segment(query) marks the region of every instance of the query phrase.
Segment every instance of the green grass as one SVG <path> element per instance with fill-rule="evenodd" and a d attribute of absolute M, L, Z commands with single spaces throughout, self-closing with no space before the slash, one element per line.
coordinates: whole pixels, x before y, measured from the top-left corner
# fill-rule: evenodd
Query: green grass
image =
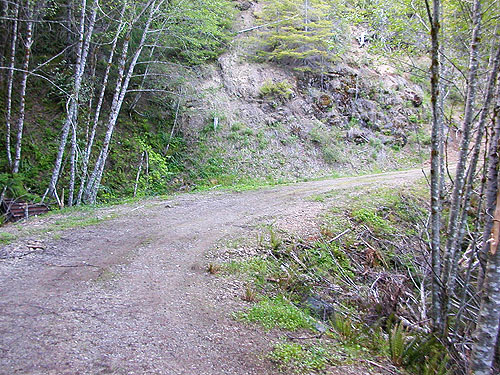
<path fill-rule="evenodd" d="M 0 233 L 0 245 L 6 245 L 12 242 L 16 239 L 16 236 L 10 233 L 5 232 L 1 232 L 3 233 Z"/>
<path fill-rule="evenodd" d="M 98 224 L 102 222 L 110 219 L 114 217 L 114 215 L 110 215 L 104 218 L 96 217 L 75 217 L 71 216 L 66 218 L 64 218 L 57 220 L 47 228 L 47 231 L 59 231 L 76 228 L 82 228 Z"/>
<path fill-rule="evenodd" d="M 277 328 L 281 328 L 293 331 L 302 328 L 312 328 L 312 319 L 304 312 L 295 306 L 283 296 L 278 296 L 273 298 L 265 297 L 246 312 L 241 312 L 236 316 L 240 319 L 247 322 L 258 323 L 267 329 Z"/>
<path fill-rule="evenodd" d="M 283 100 L 288 100 L 293 94 L 292 86 L 289 82 L 285 81 L 275 82 L 271 81 L 267 81 L 261 86 L 260 91 L 260 97 L 277 98 Z"/>

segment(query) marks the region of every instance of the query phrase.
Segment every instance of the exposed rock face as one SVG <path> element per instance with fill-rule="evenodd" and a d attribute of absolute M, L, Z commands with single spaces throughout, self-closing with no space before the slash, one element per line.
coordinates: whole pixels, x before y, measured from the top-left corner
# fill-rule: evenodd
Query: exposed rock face
<path fill-rule="evenodd" d="M 333 126 L 350 124 L 358 128 L 345 137 L 359 144 L 364 138 L 358 135 L 368 136 L 366 130 L 370 130 L 369 138 L 377 137 L 385 144 L 393 144 L 404 145 L 409 124 L 409 117 L 416 116 L 418 112 L 414 109 L 421 106 L 423 94 L 420 88 L 401 77 L 391 77 L 390 81 L 385 80 L 373 70 L 365 69 L 356 69 L 343 65 L 338 65 L 327 74 L 321 76 L 309 74 L 300 78 L 297 86 L 304 94 L 311 93 L 311 87 L 317 90 L 312 93 L 313 99 L 308 101 L 316 103 L 319 110 L 314 113 L 315 117 Z"/>

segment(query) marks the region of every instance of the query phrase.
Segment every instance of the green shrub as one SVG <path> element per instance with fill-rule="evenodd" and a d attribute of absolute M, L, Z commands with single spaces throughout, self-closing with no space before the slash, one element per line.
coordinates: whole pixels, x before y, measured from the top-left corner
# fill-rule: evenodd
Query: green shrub
<path fill-rule="evenodd" d="M 286 81 L 282 81 L 275 83 L 271 81 L 267 81 L 260 87 L 260 96 L 264 98 L 274 98 L 283 100 L 287 100 L 291 98 L 293 94 L 292 85 Z"/>
<path fill-rule="evenodd" d="M 409 137 L 409 142 L 413 144 L 417 143 L 422 145 L 429 146 L 431 143 L 431 135 L 423 129 L 420 129 L 416 131 L 411 133 Z"/>
<path fill-rule="evenodd" d="M 353 343 L 359 335 L 358 331 L 351 320 L 347 317 L 343 317 L 338 314 L 331 321 L 333 327 L 343 342 L 348 343 Z"/>
<path fill-rule="evenodd" d="M 325 161 L 329 164 L 333 164 L 338 163 L 342 161 L 342 154 L 341 150 L 336 146 L 338 145 L 332 145 L 330 146 L 326 146 L 322 148 L 323 157 Z"/>
<path fill-rule="evenodd" d="M 389 347 L 390 357 L 393 363 L 398 366 L 402 365 L 405 358 L 405 353 L 407 348 L 406 344 L 407 340 L 407 334 L 402 325 L 398 324 L 393 327 L 389 335 Z"/>
<path fill-rule="evenodd" d="M 352 212 L 352 217 L 358 221 L 363 223 L 367 225 L 377 232 L 382 233 L 389 233 L 393 232 L 393 229 L 389 223 L 384 219 L 379 216 L 375 210 L 366 208 L 361 208 Z"/>

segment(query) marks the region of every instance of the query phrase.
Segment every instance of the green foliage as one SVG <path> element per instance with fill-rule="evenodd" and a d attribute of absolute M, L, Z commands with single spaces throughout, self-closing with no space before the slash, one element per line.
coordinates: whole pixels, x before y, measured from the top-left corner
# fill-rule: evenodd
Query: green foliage
<path fill-rule="evenodd" d="M 27 192 L 24 186 L 24 176 L 19 174 L 14 175 L 6 173 L 2 173 L 0 176 L 0 193 L 6 187 L 6 195 L 13 198 L 22 197 L 26 196 Z"/>
<path fill-rule="evenodd" d="M 104 221 L 112 218 L 114 216 L 110 216 L 105 218 L 98 217 L 76 216 L 67 216 L 69 217 L 62 218 L 55 221 L 48 229 L 48 231 L 58 231 L 70 229 L 75 228 L 82 228 L 98 224 Z"/>
<path fill-rule="evenodd" d="M 316 242 L 312 248 L 307 250 L 303 255 L 304 260 L 309 267 L 314 270 L 319 275 L 331 275 L 336 276 L 340 274 L 344 275 L 350 278 L 354 278 L 354 274 L 352 270 L 351 264 L 349 259 L 340 246 L 335 243 L 331 243 L 320 241 Z"/>
<path fill-rule="evenodd" d="M 408 0 L 394 2 L 387 0 L 382 0 L 375 2 L 368 1 L 354 2 L 347 15 L 353 24 L 359 25 L 368 26 L 368 35 L 370 36 L 369 45 L 372 51 L 378 53 L 383 53 L 392 52 L 398 54 L 404 52 L 412 54 L 416 54 L 422 52 L 426 45 L 426 39 L 419 33 L 420 27 L 419 23 L 426 17 L 426 11 L 423 3 L 416 4 Z"/>
<path fill-rule="evenodd" d="M 238 317 L 244 321 L 251 322 L 259 322 L 264 328 L 269 329 L 277 327 L 289 330 L 296 330 L 300 328 L 311 328 L 311 320 L 308 315 L 296 307 L 283 296 L 282 295 L 273 298 L 265 297 L 259 302 L 253 306 L 246 312 L 242 312 L 238 314 Z"/>
<path fill-rule="evenodd" d="M 388 337 L 388 346 L 389 356 L 392 362 L 397 366 L 401 366 L 415 373 L 426 375 L 445 375 L 449 373 L 449 357 L 447 349 L 433 336 L 427 335 L 422 336 L 418 335 L 410 336 L 401 324 L 396 324 L 390 331 Z"/>
<path fill-rule="evenodd" d="M 258 15 L 260 23 L 270 26 L 261 28 L 259 38 L 262 47 L 257 53 L 262 59 L 290 64 L 302 70 L 324 70 L 327 62 L 343 51 L 347 42 L 347 28 L 341 17 L 344 7 L 343 2 L 337 1 L 333 4 L 325 0 L 309 0 L 307 11 L 302 0 L 268 0 L 262 12 Z"/>
<path fill-rule="evenodd" d="M 301 374 L 305 374 L 324 369 L 327 364 L 328 364 L 330 355 L 329 354 L 328 349 L 318 345 L 309 345 L 305 346 L 295 343 L 282 342 L 275 345 L 269 357 L 280 365 L 281 368 L 286 369 L 290 369 L 295 372 Z"/>
<path fill-rule="evenodd" d="M 293 94 L 292 85 L 287 81 L 282 81 L 274 83 L 274 82 L 269 80 L 269 81 L 264 82 L 260 89 L 260 96 L 264 98 L 276 98 L 282 100 L 287 100 L 291 98 Z"/>
<path fill-rule="evenodd" d="M 343 161 L 343 156 L 340 147 L 337 145 L 329 145 L 331 146 L 326 146 L 322 147 L 322 151 L 324 160 L 329 164 L 334 164 Z"/>
<path fill-rule="evenodd" d="M 169 157 L 161 154 L 154 150 L 152 146 L 139 140 L 138 143 L 147 159 L 147 170 L 143 164 L 143 169 L 139 179 L 138 190 L 138 195 L 148 196 L 162 194 L 166 193 L 168 189 L 168 184 L 173 174 L 170 170 Z"/>
<path fill-rule="evenodd" d="M 189 1 L 176 0 L 169 2 L 167 6 L 170 10 L 167 14 L 169 21 L 170 28 L 169 32 L 165 34 L 166 42 L 170 47 L 169 55 L 183 62 L 194 65 L 216 58 L 223 50 L 231 38 L 231 34 L 230 30 L 235 9 L 232 2 L 228 0 L 195 0 Z"/>
<path fill-rule="evenodd" d="M 404 359 L 407 348 L 407 334 L 402 325 L 398 324 L 391 329 L 388 340 L 389 346 L 390 357 L 392 361 L 395 365 L 400 366 L 403 364 Z"/>
<path fill-rule="evenodd" d="M 354 343 L 359 335 L 359 333 L 357 329 L 354 325 L 352 321 L 348 317 L 344 317 L 338 314 L 336 314 L 331 323 L 333 327 L 344 343 Z"/>
<path fill-rule="evenodd" d="M 318 145 L 321 150 L 323 158 L 328 164 L 333 164 L 345 162 L 345 158 L 340 141 L 342 140 L 341 129 L 333 127 L 329 127 L 319 122 L 316 126 L 312 128 L 309 134 L 310 141 L 317 145 Z"/>
<path fill-rule="evenodd" d="M 411 133 L 409 137 L 409 142 L 414 144 L 418 144 L 426 146 L 429 146 L 431 143 L 431 136 L 428 132 L 423 129 L 419 129 Z"/>
<path fill-rule="evenodd" d="M 380 217 L 374 209 L 366 208 L 361 208 L 352 212 L 352 217 L 358 221 L 363 223 L 367 225 L 374 230 L 379 233 L 393 233 L 393 227 L 384 219 Z"/>
<path fill-rule="evenodd" d="M 283 242 L 281 238 L 276 233 L 271 226 L 270 228 L 269 226 L 270 240 L 270 245 L 272 250 L 278 250 L 282 243 Z"/>

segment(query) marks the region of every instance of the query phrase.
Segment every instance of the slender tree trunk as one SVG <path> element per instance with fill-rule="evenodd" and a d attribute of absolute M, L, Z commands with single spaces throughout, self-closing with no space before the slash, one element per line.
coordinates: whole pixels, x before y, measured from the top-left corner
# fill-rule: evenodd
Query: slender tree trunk
<path fill-rule="evenodd" d="M 11 171 L 12 169 L 11 137 L 12 103 L 12 91 L 14 75 L 15 62 L 17 42 L 18 27 L 19 5 L 17 1 L 15 4 L 14 19 L 12 23 L 12 29 L 11 46 L 9 66 L 8 74 L 7 79 L 7 98 L 6 121 L 6 149 L 8 166 Z"/>
<path fill-rule="evenodd" d="M 497 79 L 498 71 L 500 67 L 500 44 L 499 44 L 490 67 L 490 73 L 487 84 L 485 98 L 477 126 L 477 131 L 475 143 L 469 165 L 465 187 L 465 193 L 463 199 L 462 206 L 463 206 L 460 218 L 457 240 L 455 247 L 457 249 L 461 248 L 467 223 L 468 213 L 470 206 L 470 199 L 472 194 L 474 179 L 476 174 L 476 170 L 479 159 L 486 123 L 487 122 L 491 103 L 494 97 L 494 93 Z M 459 256 L 459 252 L 457 251 L 453 260 L 452 269 L 456 269 Z M 454 285 L 450 283 L 450 289 L 453 289 Z"/>
<path fill-rule="evenodd" d="M 106 90 L 114 56 L 118 40 L 124 24 L 124 15 L 126 7 L 124 3 L 124 5 L 121 12 L 120 21 L 113 41 L 104 76 L 98 101 L 96 107 L 93 124 L 89 137 L 84 155 L 83 164 L 83 171 L 77 200 L 77 204 L 81 204 L 83 195 L 85 183 L 88 175 L 88 169 L 89 161 L 95 138 L 96 131 L 98 124 Z"/>
<path fill-rule="evenodd" d="M 90 47 L 90 43 L 93 33 L 98 5 L 96 0 L 94 2 L 87 32 L 85 35 L 85 28 L 86 0 L 82 0 L 80 17 L 79 40 L 77 51 L 77 58 L 75 70 L 72 95 L 69 99 L 69 108 L 66 120 L 63 126 L 61 138 L 49 186 L 44 196 L 54 194 L 61 170 L 62 162 L 68 136 L 71 126 L 77 127 L 79 96 L 83 75 L 85 70 L 87 58 Z M 74 181 L 71 183 L 74 185 Z"/>
<path fill-rule="evenodd" d="M 498 189 L 498 181 L 499 175 L 498 170 L 499 166 L 500 142 L 500 85 L 498 83 L 496 93 L 496 103 L 494 111 L 494 125 L 491 139 L 488 150 L 487 181 L 487 185 L 485 197 L 485 222 L 483 234 L 483 239 L 479 256 L 480 265 L 478 283 L 478 289 L 481 290 L 486 268 L 487 255 L 491 244 L 488 242 L 493 224 L 493 216 L 496 206 L 496 196 Z"/>
<path fill-rule="evenodd" d="M 12 169 L 12 173 L 18 173 L 20 164 L 21 156 L 22 143 L 24 123 L 25 115 L 27 82 L 29 73 L 29 67 L 31 55 L 31 49 L 33 42 L 33 12 L 32 5 L 28 3 L 26 14 L 27 21 L 26 22 L 26 34 L 24 44 L 24 57 L 22 77 L 20 88 L 20 99 L 19 116 L 17 122 L 17 131 L 15 149 L 15 154 Z"/>
<path fill-rule="evenodd" d="M 179 97 L 177 102 L 174 120 L 169 137 L 169 139 L 165 150 L 165 154 L 167 154 L 169 150 L 171 143 L 173 137 L 176 129 L 178 119 L 179 109 L 180 109 L 181 97 Z"/>
<path fill-rule="evenodd" d="M 8 42 L 7 43 L 8 34 L 7 32 L 9 21 L 7 20 L 9 12 L 9 1 L 5 0 L 1 0 L 0 5 L 0 14 L 2 18 L 0 22 L 0 33 L 1 31 L 0 40 L 0 65 L 5 65 L 6 61 L 5 60 L 7 56 L 6 50 Z M 0 74 L 0 84 L 2 84 L 5 78 L 3 70 Z M 15 18 L 17 19 L 17 15 Z"/>
<path fill-rule="evenodd" d="M 153 17 L 157 9 L 157 5 L 154 1 L 148 4 L 150 8 L 149 15 L 143 30 L 141 40 L 133 57 L 128 68 L 127 74 L 121 85 L 120 83 L 123 78 L 130 34 L 125 41 L 124 49 L 122 55 L 122 60 L 120 64 L 119 74 L 111 111 L 108 122 L 107 130 L 102 148 L 87 188 L 86 195 L 91 203 L 95 203 L 99 186 L 101 181 L 106 161 L 109 153 L 109 149 L 111 140 L 118 116 L 132 76 L 136 65 L 145 43 Z"/>
<path fill-rule="evenodd" d="M 73 206 L 74 198 L 75 177 L 76 175 L 76 167 L 77 159 L 76 161 L 77 151 L 77 131 L 76 124 L 73 123 L 71 127 L 72 131 L 71 145 L 70 158 L 70 178 L 68 194 L 68 201 L 67 206 L 69 207 Z"/>
<path fill-rule="evenodd" d="M 464 192 L 466 164 L 470 141 L 477 85 L 478 61 L 478 50 L 480 41 L 481 23 L 481 4 L 480 0 L 474 0 L 473 17 L 474 26 L 472 34 L 472 39 L 470 49 L 470 58 L 468 76 L 466 102 L 462 132 L 462 139 L 453 192 L 447 231 L 447 239 L 445 256 L 441 280 L 443 284 L 443 299 L 442 311 L 444 327 L 448 319 L 448 314 L 456 276 L 456 268 L 453 267 L 457 249 L 456 247 L 459 229 L 459 220 Z"/>
<path fill-rule="evenodd" d="M 157 45 L 158 45 L 160 38 L 162 35 L 158 33 L 152 47 L 151 46 L 148 60 L 151 61 L 153 57 Z M 134 98 L 131 105 L 130 104 L 129 112 L 135 111 L 134 110 L 140 99 L 142 95 L 143 94 L 139 91 Z M 148 73 L 149 73 L 150 65 L 148 64 L 145 69 L 144 75 L 142 78 L 140 86 L 139 84 L 139 89 L 145 88 L 144 87 L 145 83 Z M 166 27 L 164 23 L 161 27 L 162 28 Z"/>
<path fill-rule="evenodd" d="M 88 180 L 84 195 L 84 201 L 88 203 L 93 203 L 96 201 L 92 198 L 94 195 L 94 186 L 100 170 L 100 166 L 103 161 L 104 155 L 104 151 L 109 145 L 114 125 L 113 120 L 114 115 L 118 110 L 118 104 L 123 81 L 125 72 L 125 67 L 130 39 L 130 31 L 125 38 L 122 48 L 122 53 L 119 62 L 118 76 L 116 82 L 114 95 L 108 120 L 108 124 L 107 131 L 105 135 L 104 143 L 94 167 L 93 171 Z"/>
<path fill-rule="evenodd" d="M 495 343 L 496 345 L 499 330 L 500 310 L 500 251 L 498 251 L 500 228 L 500 191 L 497 191 L 495 218 L 490 238 L 490 249 L 488 255 L 488 260 L 482 300 L 477 323 L 476 330 L 473 336 L 474 342 L 470 364 L 469 375 L 488 375 L 492 374 L 492 366 L 495 353 Z"/>
<path fill-rule="evenodd" d="M 133 197 L 136 197 L 138 187 L 140 176 L 141 173 L 144 160 L 144 158 L 146 151 L 143 151 L 142 155 L 141 153 L 141 158 L 137 173 L 135 182 L 134 189 Z"/>
<path fill-rule="evenodd" d="M 441 194 L 441 177 L 440 172 L 441 166 L 442 120 L 442 113 L 439 107 L 439 101 L 440 95 L 439 90 L 440 86 L 439 81 L 440 72 L 439 49 L 440 9 L 440 0 L 434 0 L 433 3 L 432 13 L 428 3 L 426 3 L 431 24 L 431 39 L 432 43 L 431 54 L 431 96 L 432 118 L 431 151 L 431 234 L 432 272 L 432 307 L 431 311 L 433 330 L 438 331 L 442 329 L 441 312 L 441 286 L 440 282 L 441 264 L 440 236 L 441 222 L 441 204 L 440 200 Z"/>

